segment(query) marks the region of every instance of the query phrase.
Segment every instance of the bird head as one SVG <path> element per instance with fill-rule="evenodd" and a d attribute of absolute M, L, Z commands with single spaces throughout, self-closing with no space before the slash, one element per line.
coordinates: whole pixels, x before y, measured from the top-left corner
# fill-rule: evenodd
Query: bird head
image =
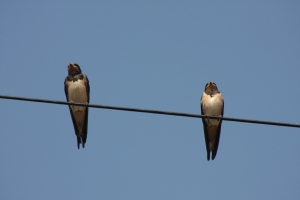
<path fill-rule="evenodd" d="M 71 75 L 80 74 L 81 72 L 80 66 L 76 63 L 70 63 L 68 66 L 68 74 Z"/>
<path fill-rule="evenodd" d="M 213 82 L 208 82 L 205 87 L 205 92 L 209 92 L 218 91 L 217 85 Z"/>

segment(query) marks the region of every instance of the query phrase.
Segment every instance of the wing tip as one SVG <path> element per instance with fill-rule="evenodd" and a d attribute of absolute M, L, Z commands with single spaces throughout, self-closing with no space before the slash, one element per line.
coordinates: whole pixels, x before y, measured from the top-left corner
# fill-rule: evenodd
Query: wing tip
<path fill-rule="evenodd" d="M 212 154 L 212 160 L 214 160 L 217 154 L 217 151 L 213 151 Z"/>
<path fill-rule="evenodd" d="M 79 136 L 77 136 L 77 145 L 78 149 L 80 149 L 80 145 L 81 141 Z"/>
<path fill-rule="evenodd" d="M 83 137 L 77 136 L 77 146 L 79 150 L 80 148 L 80 144 L 82 144 L 82 147 L 85 148 L 86 138 L 87 137 Z"/>
<path fill-rule="evenodd" d="M 213 160 L 214 160 L 217 154 L 217 152 L 216 151 L 212 151 L 212 155 L 211 160 Z M 207 161 L 209 161 L 210 159 L 210 151 L 207 151 Z"/>

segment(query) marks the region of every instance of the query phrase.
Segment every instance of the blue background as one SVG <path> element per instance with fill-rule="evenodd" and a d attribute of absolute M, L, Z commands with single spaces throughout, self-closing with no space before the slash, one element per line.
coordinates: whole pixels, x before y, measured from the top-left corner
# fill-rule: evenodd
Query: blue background
<path fill-rule="evenodd" d="M 1 1 L 0 6 L 0 85 L 0 94 L 65 101 L 63 81 L 67 75 L 67 67 L 70 62 L 77 62 L 90 81 L 91 91 L 90 103 L 200 114 L 200 99 L 207 81 L 214 81 L 225 98 L 224 116 L 231 117 L 294 123 L 299 123 L 300 47 L 300 1 L 294 1 L 147 1 L 91 1 L 83 3 L 79 1 L 32 1 Z M 0 99 L 1 104 L 0 175 L 0 199 L 24 199 L 39 200 L 58 199 L 218 199 L 300 199 L 300 146 L 300 132 L 298 128 L 272 126 L 223 121 L 218 155 L 214 161 L 207 161 L 202 123 L 201 119 L 90 108 L 88 137 L 85 149 L 78 150 L 70 114 L 67 106 Z"/>

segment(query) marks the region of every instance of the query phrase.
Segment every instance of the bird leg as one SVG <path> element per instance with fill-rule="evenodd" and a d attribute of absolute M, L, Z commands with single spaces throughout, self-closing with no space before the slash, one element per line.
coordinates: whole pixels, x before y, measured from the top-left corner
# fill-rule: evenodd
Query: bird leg
<path fill-rule="evenodd" d="M 68 102 L 70 103 L 69 106 L 70 108 L 74 108 L 74 102 L 72 101 Z"/>
<path fill-rule="evenodd" d="M 209 115 L 205 114 L 205 115 L 208 120 L 209 123 L 210 117 L 209 119 Z"/>
<path fill-rule="evenodd" d="M 222 117 L 224 116 L 220 115 L 218 116 L 221 117 L 217 120 L 220 122 Z"/>

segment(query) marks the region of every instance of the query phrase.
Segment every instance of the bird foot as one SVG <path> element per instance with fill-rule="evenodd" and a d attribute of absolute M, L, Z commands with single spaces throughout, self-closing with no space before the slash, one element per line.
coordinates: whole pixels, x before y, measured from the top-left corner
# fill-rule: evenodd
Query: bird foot
<path fill-rule="evenodd" d="M 219 114 L 220 119 L 219 117 L 218 121 L 221 121 L 221 118 L 224 116 L 220 115 Z"/>
<path fill-rule="evenodd" d="M 206 117 L 209 123 L 210 118 L 209 115 L 205 114 Z"/>

